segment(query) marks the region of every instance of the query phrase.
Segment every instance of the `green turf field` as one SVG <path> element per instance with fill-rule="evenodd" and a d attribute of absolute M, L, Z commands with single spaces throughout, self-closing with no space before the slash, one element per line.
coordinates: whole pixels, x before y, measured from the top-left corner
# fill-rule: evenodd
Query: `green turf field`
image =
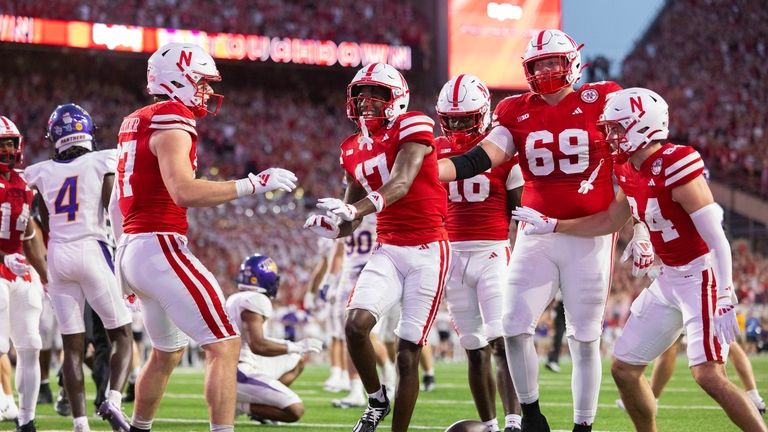
<path fill-rule="evenodd" d="M 661 399 L 658 423 L 659 431 L 694 432 L 735 430 L 719 407 L 694 384 L 683 359 L 679 358 L 676 372 Z M 415 412 L 411 429 L 440 431 L 457 419 L 476 417 L 466 380 L 466 364 L 437 364 L 436 373 L 438 388 L 434 392 L 421 394 Z M 257 425 L 243 417 L 238 418 L 237 429 L 316 431 L 349 431 L 361 413 L 358 409 L 335 409 L 330 406 L 330 399 L 342 396 L 322 391 L 321 385 L 327 374 L 327 368 L 311 365 L 293 386 L 304 400 L 307 408 L 305 416 L 299 424 L 272 426 Z M 154 431 L 205 431 L 208 427 L 206 406 L 202 394 L 202 372 L 180 368 L 173 376 L 154 425 Z M 541 369 L 542 408 L 553 430 L 571 430 L 572 422 L 570 383 L 570 365 L 565 364 L 560 375 Z M 606 361 L 595 431 L 633 431 L 629 418 L 615 406 L 617 392 L 609 374 L 609 367 Z M 71 419 L 57 416 L 51 405 L 40 405 L 37 414 L 38 431 L 71 430 Z M 759 388 L 768 395 L 768 356 L 752 357 Z M 91 417 L 91 430 L 107 430 L 103 421 Z M 0 423 L 0 430 L 12 429 L 12 423 Z M 388 431 L 389 417 L 380 430 Z M 729 375 L 735 380 L 735 373 L 729 366 Z M 125 411 L 131 413 L 131 404 L 126 404 Z M 92 401 L 93 386 L 88 394 Z"/>

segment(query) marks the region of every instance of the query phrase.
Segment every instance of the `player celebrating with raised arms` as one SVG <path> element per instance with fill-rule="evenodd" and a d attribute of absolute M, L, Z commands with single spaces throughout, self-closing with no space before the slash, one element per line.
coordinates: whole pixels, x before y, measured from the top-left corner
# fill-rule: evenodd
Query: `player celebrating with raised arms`
<path fill-rule="evenodd" d="M 319 235 L 332 238 L 350 235 L 366 214 L 377 213 L 377 243 L 360 276 L 348 303 L 345 329 L 349 352 L 369 396 L 367 409 L 352 431 L 372 432 L 391 410 L 387 390 L 380 382 L 376 368 L 376 357 L 369 335 L 374 325 L 398 302 L 403 306 L 396 332 L 400 339 L 397 356 L 398 378 L 392 431 L 407 432 L 419 390 L 418 369 L 419 356 L 437 314 L 450 262 L 450 249 L 444 224 L 446 213 L 446 193 L 437 176 L 437 159 L 434 147 L 433 120 L 419 112 L 408 112 L 409 88 L 403 76 L 389 64 L 374 63 L 359 70 L 347 90 L 347 114 L 360 130 L 342 142 L 340 162 L 346 172 L 348 185 L 344 199 L 322 198 L 317 206 L 342 218 L 341 223 L 326 215 L 312 215 L 304 225 Z"/>
<path fill-rule="evenodd" d="M 560 30 L 541 30 L 527 44 L 522 63 L 531 92 L 506 98 L 498 104 L 493 114 L 491 131 L 479 144 L 463 154 L 440 160 L 440 180 L 447 181 L 466 179 L 500 165 L 517 153 L 524 180 L 523 204 L 555 217 L 572 218 L 594 214 L 606 209 L 615 196 L 611 176 L 613 160 L 609 148 L 596 124 L 608 95 L 621 88 L 614 82 L 588 83 L 575 90 L 583 69 L 580 53 L 581 46 Z M 600 340 L 605 304 L 610 283 L 615 236 L 605 235 L 587 238 L 555 234 L 542 237 L 518 236 L 511 257 L 508 292 L 504 302 L 503 326 L 508 363 L 523 414 L 522 431 L 549 431 L 549 426 L 539 407 L 538 360 L 533 337 L 538 320 L 559 289 L 563 299 L 567 323 L 566 334 L 573 363 L 572 382 L 574 432 L 590 431 L 596 415 L 601 378 Z M 637 241 L 647 241 L 647 232 L 640 228 L 629 247 L 635 254 L 633 262 L 642 263 L 651 260 L 650 248 L 633 248 Z M 643 250 L 648 251 L 645 258 L 638 255 Z"/>
<path fill-rule="evenodd" d="M 715 202 L 703 174 L 704 165 L 699 153 L 690 147 L 665 143 L 668 133 L 668 105 L 657 93 L 643 88 L 629 88 L 616 93 L 610 98 L 601 115 L 600 125 L 605 129 L 606 137 L 620 158 L 629 162 L 617 165 L 615 171 L 620 190 L 608 209 L 590 216 L 574 219 L 550 218 L 530 208 L 519 208 L 512 216 L 524 223 L 523 231 L 527 234 L 559 233 L 584 236 L 595 236 L 617 231 L 631 216 L 647 225 L 653 246 L 662 262 L 661 275 L 632 303 L 630 316 L 614 348 L 613 375 L 623 402 L 637 430 L 641 432 L 656 431 L 654 395 L 643 373 L 648 363 L 657 357 L 676 341 L 684 327 L 688 340 L 687 349 L 688 363 L 695 381 L 719 404 L 734 423 L 744 431 L 768 431 L 748 396 L 727 379 L 723 363 L 728 353 L 728 345 L 735 339 L 738 329 L 732 297 L 732 260 L 730 246 L 721 225 L 722 210 Z"/>
<path fill-rule="evenodd" d="M 41 209 L 42 225 L 48 227 L 49 294 L 61 331 L 64 351 L 63 372 L 64 383 L 71 406 L 75 430 L 84 432 L 90 430 L 86 413 L 83 367 L 86 329 L 84 318 L 84 308 L 86 301 L 101 318 L 113 347 L 110 357 L 109 391 L 99 409 L 99 414 L 110 422 L 115 429 L 129 430 L 120 408 L 122 397 L 121 393 L 127 379 L 132 350 L 131 315 L 126 306 L 114 275 L 112 254 L 108 243 L 108 229 L 105 214 L 112 190 L 117 160 L 116 150 L 94 151 L 94 123 L 88 112 L 78 105 L 70 103 L 58 106 L 49 117 L 46 136 L 55 149 L 54 158 L 25 168 L 25 175 L 30 185 L 38 190 L 45 204 Z"/>
<path fill-rule="evenodd" d="M 145 327 L 152 345 L 152 351 L 136 382 L 136 396 L 130 431 L 145 431 L 150 429 L 170 376 L 180 360 L 190 337 L 204 349 L 206 356 L 205 396 L 209 408 L 210 430 L 224 432 L 234 430 L 236 387 L 236 372 L 240 342 L 236 329 L 225 310 L 223 293 L 214 277 L 187 247 L 187 207 L 212 207 L 241 197 L 281 189 L 289 192 L 295 188 L 296 177 L 289 171 L 275 168 L 235 181 L 209 181 L 195 178 L 197 133 L 195 118 L 218 112 L 223 97 L 214 93 L 210 84 L 221 79 L 213 58 L 198 45 L 183 43 L 170 43 L 158 49 L 148 60 L 147 77 L 149 94 L 156 96 L 156 103 L 143 107 L 124 118 L 119 131 L 117 180 L 113 194 L 118 196 L 123 231 L 118 246 L 116 264 L 118 280 L 125 292 L 134 291 L 140 300 Z"/>
<path fill-rule="evenodd" d="M 496 417 L 494 378 L 492 374 L 491 357 L 495 359 L 497 366 L 497 383 L 506 416 L 505 432 L 520 431 L 520 411 L 507 365 L 503 339 L 502 318 L 502 295 L 507 286 L 508 267 L 511 251 L 508 237 L 510 218 L 509 210 L 518 204 L 523 179 L 515 156 L 501 165 L 471 178 L 448 183 L 448 214 L 446 226 L 451 243 L 452 263 L 446 287 L 446 300 L 453 324 L 468 358 L 468 380 L 479 416 L 491 432 L 500 430 Z M 480 79 L 472 75 L 462 74 L 448 81 L 440 91 L 436 108 L 444 136 L 435 140 L 440 159 L 465 152 L 482 140 L 489 130 L 491 119 L 491 105 L 490 92 Z"/>

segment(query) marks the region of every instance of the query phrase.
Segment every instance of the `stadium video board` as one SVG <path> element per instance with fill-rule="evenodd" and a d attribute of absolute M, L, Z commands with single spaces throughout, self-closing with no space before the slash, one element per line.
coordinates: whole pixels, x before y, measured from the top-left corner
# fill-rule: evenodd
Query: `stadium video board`
<path fill-rule="evenodd" d="M 413 67 L 411 47 L 351 41 L 336 42 L 328 40 L 318 40 L 225 33 L 214 33 L 197 30 L 175 29 L 57 20 L 0 14 L 0 42 L 22 43 L 96 49 L 115 51 L 153 53 L 158 47 L 171 42 L 185 42 L 198 44 L 208 51 L 214 58 L 232 60 L 244 60 L 260 62 L 288 63 L 321 66 L 337 65 L 354 68 L 377 62 L 388 63 L 400 70 L 409 70 Z"/>
<path fill-rule="evenodd" d="M 527 90 L 528 88 L 521 64 L 521 60 L 526 44 L 531 37 L 541 29 L 552 28 L 562 29 L 561 0 L 499 0 L 495 1 L 479 0 L 448 0 L 448 71 L 450 77 L 463 73 L 476 74 L 489 88 L 517 90 Z"/>

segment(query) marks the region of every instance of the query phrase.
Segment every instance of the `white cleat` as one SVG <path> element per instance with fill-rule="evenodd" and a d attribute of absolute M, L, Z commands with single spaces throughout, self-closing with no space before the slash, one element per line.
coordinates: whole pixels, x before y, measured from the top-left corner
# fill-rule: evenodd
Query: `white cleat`
<path fill-rule="evenodd" d="M 17 405 L 12 401 L 0 414 L 0 421 L 13 421 L 17 419 L 19 412 Z"/>

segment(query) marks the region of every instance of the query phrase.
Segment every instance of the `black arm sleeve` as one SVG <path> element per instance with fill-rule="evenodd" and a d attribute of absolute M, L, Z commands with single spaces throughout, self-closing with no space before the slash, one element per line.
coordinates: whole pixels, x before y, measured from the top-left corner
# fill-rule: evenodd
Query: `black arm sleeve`
<path fill-rule="evenodd" d="M 484 172 L 492 167 L 491 161 L 485 150 L 480 146 L 476 146 L 465 153 L 450 158 L 455 167 L 456 175 L 456 180 L 461 180 L 469 178 Z"/>

